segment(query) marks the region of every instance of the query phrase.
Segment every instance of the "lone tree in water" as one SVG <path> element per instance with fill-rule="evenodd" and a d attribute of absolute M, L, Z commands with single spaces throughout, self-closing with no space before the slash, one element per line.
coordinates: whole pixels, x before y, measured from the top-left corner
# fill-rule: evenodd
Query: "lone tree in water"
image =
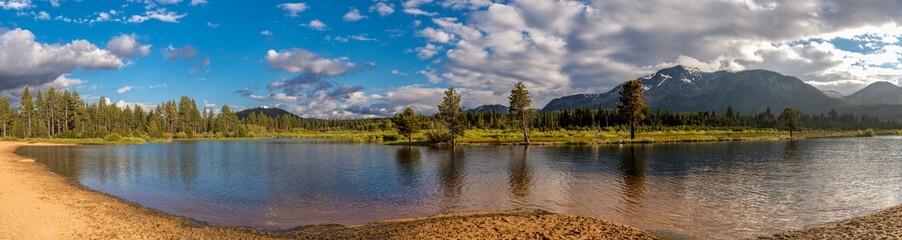
<path fill-rule="evenodd" d="M 620 101 L 617 105 L 618 115 L 629 125 L 630 131 L 630 138 L 635 140 L 635 134 L 636 126 L 642 122 L 646 117 L 645 113 L 647 106 L 643 99 L 642 84 L 640 80 L 630 80 L 625 83 L 621 92 Z"/>
<path fill-rule="evenodd" d="M 791 107 L 785 109 L 782 113 L 779 118 L 780 122 L 789 130 L 790 134 L 790 138 L 792 138 L 794 131 L 798 130 L 800 126 L 800 116 L 801 114 L 799 110 Z"/>
<path fill-rule="evenodd" d="M 518 82 L 512 90 L 509 98 L 510 102 L 509 109 L 511 125 L 522 130 L 524 142 L 529 145 L 528 131 L 535 115 L 535 109 L 530 108 L 531 100 L 528 91 L 522 82 Z"/>
<path fill-rule="evenodd" d="M 451 139 L 451 144 L 456 143 L 456 137 L 462 135 L 465 129 L 464 112 L 460 105 L 461 98 L 453 87 L 451 87 L 444 92 L 445 95 L 442 103 L 438 107 L 438 116 L 441 122 L 448 128 Z"/>
<path fill-rule="evenodd" d="M 412 142 L 412 135 L 420 130 L 420 125 L 419 116 L 415 112 L 413 108 L 407 107 L 403 112 L 397 115 L 392 119 L 397 130 L 400 135 L 405 136 L 408 140 L 408 142 Z"/>

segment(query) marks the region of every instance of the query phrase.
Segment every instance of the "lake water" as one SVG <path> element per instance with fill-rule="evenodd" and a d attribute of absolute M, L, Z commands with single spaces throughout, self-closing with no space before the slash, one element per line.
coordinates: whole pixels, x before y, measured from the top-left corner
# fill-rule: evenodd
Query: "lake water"
<path fill-rule="evenodd" d="M 536 208 L 615 221 L 652 231 L 702 238 L 741 238 L 822 224 L 865 214 L 902 203 L 902 137 L 865 138 L 615 146 L 482 146 L 443 148 L 355 144 L 313 139 L 279 139 L 236 141 L 196 141 L 120 146 L 22 147 L 16 153 L 34 158 L 53 171 L 85 187 L 145 206 L 215 225 L 244 226 L 273 230 L 313 224 L 357 224 L 389 219 L 424 216 L 442 212 Z"/>

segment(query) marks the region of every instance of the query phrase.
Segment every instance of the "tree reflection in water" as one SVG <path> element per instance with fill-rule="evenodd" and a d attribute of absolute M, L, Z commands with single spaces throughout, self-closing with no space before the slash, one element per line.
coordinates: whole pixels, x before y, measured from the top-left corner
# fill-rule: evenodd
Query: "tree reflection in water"
<path fill-rule="evenodd" d="M 620 166 L 622 181 L 621 186 L 625 202 L 629 208 L 639 209 L 643 207 L 642 203 L 642 199 L 645 193 L 645 187 L 647 162 L 646 147 L 641 145 L 639 146 L 629 145 L 621 148 L 620 159 Z"/>
<path fill-rule="evenodd" d="M 528 152 L 529 146 L 527 145 L 522 147 L 522 151 L 517 151 L 517 149 L 511 149 L 509 168 L 509 191 L 517 201 L 524 202 L 529 195 L 530 191 L 530 187 L 532 184 L 532 175 L 531 168 L 528 161 Z"/>
<path fill-rule="evenodd" d="M 439 150 L 445 151 L 445 154 L 440 154 L 438 167 L 441 184 L 444 197 L 442 201 L 442 210 L 445 211 L 455 209 L 460 205 L 460 196 L 462 192 L 464 180 L 464 156 L 463 149 L 452 146 L 449 148 Z"/>
<path fill-rule="evenodd" d="M 401 183 L 406 186 L 417 186 L 421 177 L 419 168 L 421 164 L 421 154 L 419 149 L 411 146 L 405 146 L 397 149 L 395 155 L 397 163 L 398 171 Z"/>

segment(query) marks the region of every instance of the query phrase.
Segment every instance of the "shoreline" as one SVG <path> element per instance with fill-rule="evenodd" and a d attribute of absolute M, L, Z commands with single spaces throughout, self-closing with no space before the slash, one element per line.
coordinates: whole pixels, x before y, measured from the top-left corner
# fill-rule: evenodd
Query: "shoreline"
<path fill-rule="evenodd" d="M 0 239 L 346 239 L 427 238 L 439 236 L 455 238 L 543 238 L 594 237 L 640 239 L 661 239 L 644 231 L 621 224 L 587 217 L 551 213 L 540 210 L 487 211 L 439 214 L 425 217 L 389 220 L 359 225 L 323 225 L 301 226 L 283 231 L 261 231 L 246 227 L 232 227 L 203 225 L 184 217 L 173 215 L 125 201 L 106 194 L 85 189 L 51 172 L 44 166 L 31 159 L 14 154 L 14 150 L 21 146 L 58 146 L 67 144 L 26 143 L 22 142 L 0 142 Z"/>
<path fill-rule="evenodd" d="M 795 137 L 789 137 L 787 132 L 756 132 L 752 133 L 734 132 L 704 132 L 688 134 L 684 133 L 656 132 L 640 134 L 637 139 L 611 138 L 549 137 L 539 137 L 527 144 L 517 139 L 486 139 L 478 137 L 474 138 L 462 137 L 457 144 L 443 143 L 431 143 L 418 140 L 413 142 L 399 141 L 360 141 L 356 135 L 367 136 L 362 131 L 349 134 L 344 132 L 320 132 L 316 134 L 305 133 L 301 134 L 279 134 L 264 136 L 232 138 L 194 138 L 146 139 L 142 141 L 121 142 L 117 141 L 107 141 L 101 138 L 27 138 L 23 139 L 9 138 L 2 141 L 27 143 L 67 144 L 90 145 L 128 145 L 152 143 L 169 143 L 179 141 L 231 141 L 269 139 L 329 139 L 364 144 L 377 144 L 399 146 L 434 146 L 438 147 L 455 145 L 460 146 L 520 146 L 524 145 L 541 146 L 592 146 L 646 144 L 704 143 L 726 142 L 771 141 L 838 138 L 854 138 L 888 136 L 902 136 L 902 130 L 882 130 L 869 133 L 864 130 L 851 130 L 849 131 L 806 131 L 798 132 Z"/>
<path fill-rule="evenodd" d="M 358 225 L 307 225 L 280 231 L 262 231 L 247 227 L 214 226 L 201 224 L 187 218 L 144 207 L 106 194 L 86 189 L 51 172 L 44 166 L 31 159 L 14 154 L 15 149 L 21 146 L 56 146 L 68 144 L 27 143 L 23 142 L 0 142 L 0 239 L 108 239 L 113 238 L 170 239 L 177 238 L 200 239 L 364 239 L 401 237 L 410 238 L 433 238 L 437 236 L 456 238 L 571 238 L 575 237 L 649 239 L 661 239 L 646 231 L 618 223 L 593 218 L 553 213 L 531 209 L 445 213 L 422 217 L 387 220 Z M 862 216 L 826 224 L 757 237 L 761 239 L 817 239 L 893 237 L 902 239 L 902 204 Z"/>

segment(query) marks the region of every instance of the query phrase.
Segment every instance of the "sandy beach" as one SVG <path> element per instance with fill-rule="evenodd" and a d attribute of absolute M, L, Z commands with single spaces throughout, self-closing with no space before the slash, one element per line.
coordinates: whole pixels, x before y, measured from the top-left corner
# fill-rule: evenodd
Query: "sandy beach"
<path fill-rule="evenodd" d="M 14 149 L 29 144 L 18 142 L 0 142 L 0 239 L 286 239 L 418 239 L 439 238 L 462 239 L 482 238 L 619 239 L 658 239 L 647 232 L 621 224 L 585 217 L 550 213 L 538 210 L 497 211 L 444 214 L 421 218 L 393 220 L 353 226 L 328 225 L 299 227 L 285 232 L 262 232 L 247 228 L 204 226 L 196 224 L 184 218 L 141 207 L 104 194 L 83 189 L 50 172 L 46 168 L 30 159 L 15 155 Z"/>
<path fill-rule="evenodd" d="M 770 236 L 762 237 L 758 239 L 902 239 L 902 205 L 882 210 L 865 216 L 857 217 L 826 225 L 802 230 L 784 232 Z"/>

